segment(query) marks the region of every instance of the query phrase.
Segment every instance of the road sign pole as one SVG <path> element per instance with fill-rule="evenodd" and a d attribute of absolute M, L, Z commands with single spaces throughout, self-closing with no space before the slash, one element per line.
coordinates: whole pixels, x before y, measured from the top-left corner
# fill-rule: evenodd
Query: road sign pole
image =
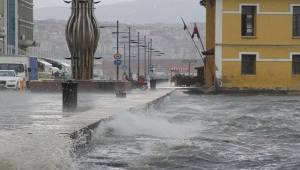
<path fill-rule="evenodd" d="M 150 42 L 148 42 L 148 56 L 147 61 L 148 59 L 147 67 L 148 77 L 150 74 Z"/>
<path fill-rule="evenodd" d="M 117 81 L 119 81 L 119 66 L 117 64 Z"/>
<path fill-rule="evenodd" d="M 149 58 L 150 62 L 150 67 L 152 64 L 152 55 L 153 45 L 153 41 L 154 40 L 150 39 L 150 60 Z"/>
<path fill-rule="evenodd" d="M 129 26 L 129 78 L 131 79 L 132 78 L 131 65 L 131 29 Z"/>
<path fill-rule="evenodd" d="M 138 48 L 138 81 L 140 77 L 140 32 L 138 32 L 138 46 L 137 44 Z"/>
<path fill-rule="evenodd" d="M 123 58 L 124 62 L 124 65 L 126 65 L 126 44 L 124 44 L 124 52 L 123 56 L 124 54 L 124 60 Z"/>
<path fill-rule="evenodd" d="M 119 54 L 119 21 L 117 21 L 117 54 Z M 117 74 L 116 72 L 117 76 L 115 77 L 117 77 L 117 81 L 119 81 L 119 65 L 117 65 Z"/>

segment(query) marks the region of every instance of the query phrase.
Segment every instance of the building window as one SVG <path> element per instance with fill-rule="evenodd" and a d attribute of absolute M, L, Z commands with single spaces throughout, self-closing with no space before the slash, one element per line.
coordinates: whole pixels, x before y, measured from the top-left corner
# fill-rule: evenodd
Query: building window
<path fill-rule="evenodd" d="M 246 75 L 255 75 L 256 73 L 256 55 L 251 54 L 248 54 L 240 56 L 242 57 L 242 65 L 241 74 Z"/>
<path fill-rule="evenodd" d="M 293 55 L 292 58 L 292 64 L 293 74 L 300 74 L 300 54 L 298 55 Z"/>
<path fill-rule="evenodd" d="M 294 6 L 293 9 L 293 36 L 300 36 L 300 6 Z"/>
<path fill-rule="evenodd" d="M 256 32 L 255 27 L 256 29 L 256 20 L 257 6 L 242 6 L 242 22 L 241 20 L 242 26 L 242 36 L 255 36 Z"/>

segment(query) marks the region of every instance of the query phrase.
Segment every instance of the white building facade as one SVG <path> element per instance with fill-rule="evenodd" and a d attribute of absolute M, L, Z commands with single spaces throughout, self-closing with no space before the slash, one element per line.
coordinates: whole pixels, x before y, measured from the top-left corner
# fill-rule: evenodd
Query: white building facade
<path fill-rule="evenodd" d="M 17 55 L 26 54 L 26 49 L 29 47 L 35 46 L 36 42 L 33 39 L 33 29 L 34 25 L 33 20 L 33 0 L 1 0 L 0 5 L 0 40 L 1 47 L 0 53 Z M 1 43 L 2 38 L 2 45 Z"/>

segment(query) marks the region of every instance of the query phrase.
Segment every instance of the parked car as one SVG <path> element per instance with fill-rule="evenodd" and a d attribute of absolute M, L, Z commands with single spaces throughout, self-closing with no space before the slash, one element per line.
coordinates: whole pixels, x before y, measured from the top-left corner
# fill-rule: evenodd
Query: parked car
<path fill-rule="evenodd" d="M 17 90 L 19 87 L 19 78 L 14 70 L 0 70 L 0 88 L 15 89 Z"/>

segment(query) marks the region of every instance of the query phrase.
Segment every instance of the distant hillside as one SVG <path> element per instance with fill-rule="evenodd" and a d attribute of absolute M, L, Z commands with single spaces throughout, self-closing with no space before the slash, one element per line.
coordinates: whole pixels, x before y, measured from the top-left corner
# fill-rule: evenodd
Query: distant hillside
<path fill-rule="evenodd" d="M 178 67 L 187 67 L 187 65 L 181 61 L 185 59 L 191 59 L 199 61 L 191 66 L 195 67 L 201 65 L 201 59 L 197 53 L 191 40 L 184 30 L 182 24 L 144 24 L 142 25 L 134 25 L 132 28 L 132 36 L 136 36 L 138 30 L 141 34 L 143 39 L 144 35 L 153 39 L 153 48 L 161 51 L 166 54 L 162 56 L 153 56 L 153 64 L 162 70 L 166 71 L 167 69 L 176 65 Z M 62 60 L 70 55 L 65 38 L 65 29 L 66 21 L 60 20 L 45 20 L 43 21 L 35 21 L 34 36 L 35 39 L 42 44 L 39 48 L 33 48 L 29 50 L 30 55 Z M 114 78 L 115 74 L 115 67 L 113 64 L 113 54 L 116 53 L 116 36 L 111 34 L 116 28 L 110 28 L 106 29 L 101 29 L 101 33 L 99 45 L 96 54 L 97 57 L 103 57 L 103 64 L 104 74 Z M 131 50 L 133 58 L 132 59 L 133 71 L 137 71 L 137 57 L 137 47 L 132 44 L 132 48 Z M 124 42 L 128 42 L 128 38 L 120 40 L 120 52 L 124 54 L 123 50 Z M 120 31 L 128 31 L 128 25 L 120 22 Z M 198 24 L 203 38 L 205 38 L 204 34 L 205 30 L 204 24 Z M 141 63 L 144 63 L 144 50 L 142 47 L 141 52 Z M 100 25 L 111 25 L 116 24 L 109 22 L 101 22 Z M 128 61 L 128 43 L 126 46 L 126 56 Z M 192 30 L 194 24 L 189 24 L 189 29 Z M 200 46 L 199 42 L 196 43 Z M 132 38 L 136 40 L 136 37 Z"/>
<path fill-rule="evenodd" d="M 183 24 L 148 24 L 144 25 L 134 25 L 132 28 L 132 33 L 133 39 L 136 39 L 137 32 L 141 32 L 142 39 L 144 35 L 153 39 L 153 47 L 166 53 L 163 57 L 164 58 L 182 59 L 189 58 L 195 58 L 199 57 L 191 40 L 183 29 Z M 40 48 L 36 49 L 32 49 L 31 54 L 47 57 L 62 58 L 68 57 L 69 53 L 66 42 L 65 37 L 65 29 L 66 21 L 58 20 L 46 20 L 42 21 L 36 21 L 34 29 L 34 39 L 41 43 Z M 100 40 L 98 48 L 97 55 L 102 57 L 111 59 L 113 54 L 115 53 L 116 40 L 116 36 L 111 33 L 116 30 L 113 28 L 109 28 L 107 29 L 101 29 L 101 33 Z M 203 38 L 205 39 L 205 31 L 204 24 L 198 24 L 201 33 Z M 120 22 L 120 31 L 128 31 L 128 25 Z M 109 22 L 101 22 L 100 25 L 111 25 L 116 24 Z M 120 39 L 120 45 L 123 46 L 122 41 L 127 43 L 128 39 Z M 194 24 L 190 24 L 188 29 L 192 30 Z M 137 48 L 133 47 L 133 54 L 134 56 Z"/>
<path fill-rule="evenodd" d="M 98 20 L 103 21 L 114 21 L 119 20 L 122 22 L 134 24 L 157 23 L 181 23 L 180 18 L 183 17 L 188 21 L 193 22 L 204 22 L 204 14 L 205 9 L 199 5 L 199 0 L 138 0 L 127 2 L 108 5 L 102 5 L 100 4 L 97 6 L 96 13 Z M 54 19 L 59 20 L 65 20 L 69 17 L 70 9 L 65 7 L 51 7 L 47 8 L 35 9 L 35 19 L 38 20 Z"/>

